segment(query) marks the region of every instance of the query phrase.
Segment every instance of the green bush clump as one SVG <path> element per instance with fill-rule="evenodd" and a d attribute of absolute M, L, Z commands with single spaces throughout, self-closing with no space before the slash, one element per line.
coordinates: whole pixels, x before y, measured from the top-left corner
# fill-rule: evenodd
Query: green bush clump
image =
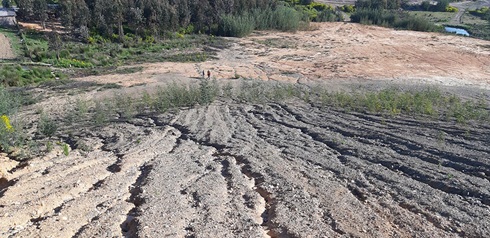
<path fill-rule="evenodd" d="M 67 68 L 71 67 L 80 68 L 89 68 L 93 67 L 93 64 L 90 62 L 86 62 L 81 60 L 73 59 L 69 59 L 61 58 L 55 62 L 55 65 L 59 67 Z"/>
<path fill-rule="evenodd" d="M 490 8 L 488 7 L 483 7 L 474 10 L 470 10 L 469 13 L 478 17 L 479 17 L 484 20 L 490 20 Z"/>
<path fill-rule="evenodd" d="M 0 151 L 9 152 L 12 147 L 16 147 L 22 145 L 24 142 L 25 133 L 23 131 L 22 126 L 18 119 L 15 115 L 18 109 L 24 101 L 23 97 L 16 93 L 9 91 L 0 85 Z"/>
<path fill-rule="evenodd" d="M 48 68 L 36 67 L 24 68 L 19 65 L 10 66 L 12 65 L 5 65 L 0 67 L 0 85 L 5 87 L 20 86 L 24 86 L 34 84 L 38 84 L 46 81 L 53 80 L 64 76 L 59 73 L 55 72 Z"/>
<path fill-rule="evenodd" d="M 232 15 L 222 15 L 218 27 L 217 35 L 223 36 L 242 37 L 248 35 L 254 30 L 276 30 L 293 32 L 298 30 L 300 26 L 300 22 L 303 20 L 301 13 L 292 7 L 283 6 L 279 6 L 275 9 L 268 8 L 264 9 L 256 9 L 250 12 L 238 16 Z"/>
<path fill-rule="evenodd" d="M 240 16 L 236 16 L 229 14 L 222 16 L 220 23 L 218 27 L 218 34 L 222 36 L 243 37 L 250 34 L 255 28 L 255 21 L 250 14 L 246 13 L 246 14 Z"/>
<path fill-rule="evenodd" d="M 38 122 L 38 126 L 37 128 L 39 133 L 45 136 L 46 137 L 52 137 L 56 132 L 58 128 L 58 126 L 55 121 L 48 117 L 47 115 L 43 114 Z"/>
<path fill-rule="evenodd" d="M 445 12 L 458 12 L 458 8 L 452 6 L 448 6 L 445 8 Z"/>
<path fill-rule="evenodd" d="M 429 22 L 425 19 L 407 14 L 403 12 L 394 11 L 390 10 L 378 9 L 361 8 L 356 10 L 356 12 L 351 15 L 351 21 L 363 24 L 372 24 L 387 27 L 393 27 L 403 29 L 419 31 L 440 31 L 439 27 Z"/>
<path fill-rule="evenodd" d="M 355 12 L 355 6 L 353 5 L 344 5 L 340 7 L 340 10 L 347 13 L 351 13 Z"/>

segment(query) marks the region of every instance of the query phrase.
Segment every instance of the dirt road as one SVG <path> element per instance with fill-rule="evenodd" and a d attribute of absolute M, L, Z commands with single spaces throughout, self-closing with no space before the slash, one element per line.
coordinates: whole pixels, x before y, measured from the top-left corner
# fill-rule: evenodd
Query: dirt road
<path fill-rule="evenodd" d="M 129 120 L 118 120 L 101 128 L 80 128 L 76 125 L 61 127 L 57 138 L 71 146 L 68 156 L 64 155 L 61 144 L 44 156 L 20 163 L 0 155 L 0 165 L 8 180 L 0 180 L 0 237 L 343 237 L 490 237 L 490 125 L 486 123 L 461 124 L 429 118 L 364 114 L 295 101 L 280 103 L 251 104 L 222 99 L 210 105 L 153 115 L 139 115 Z M 75 102 L 78 97 L 95 99 L 110 95 L 135 94 L 184 77 L 190 82 L 196 82 L 197 69 L 212 69 L 214 78 L 232 78 L 236 75 L 309 84 L 322 79 L 327 81 L 332 89 L 345 87 L 364 88 L 368 82 L 378 87 L 413 85 L 424 88 L 423 82 L 445 85 L 456 92 L 490 101 L 490 70 L 488 42 L 448 35 L 402 31 L 351 24 L 325 24 L 315 31 L 294 34 L 278 33 L 262 33 L 232 42 L 231 48 L 220 51 L 218 60 L 195 64 L 160 63 L 144 65 L 144 71 L 132 74 L 87 77 L 79 81 L 115 82 L 129 87 L 117 89 L 85 88 L 82 83 L 51 88 L 30 89 L 41 96 L 39 101 L 20 112 L 30 133 L 35 137 L 39 107 L 52 116 L 64 115 L 63 105 Z M 347 77 L 354 82 L 346 85 Z"/>

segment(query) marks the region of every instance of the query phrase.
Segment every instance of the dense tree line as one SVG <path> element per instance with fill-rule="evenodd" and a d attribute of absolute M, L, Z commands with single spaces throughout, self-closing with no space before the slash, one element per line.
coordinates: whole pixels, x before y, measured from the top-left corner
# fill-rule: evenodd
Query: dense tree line
<path fill-rule="evenodd" d="M 276 0 L 59 0 L 59 5 L 48 9 L 48 0 L 16 0 L 19 11 L 19 18 L 38 20 L 44 25 L 48 17 L 48 12 L 57 12 L 63 25 L 74 32 L 83 36 L 87 36 L 90 30 L 94 30 L 100 34 L 108 37 L 116 34 L 121 37 L 126 33 L 158 36 L 168 31 L 175 31 L 192 25 L 195 31 L 210 32 L 212 28 L 216 28 L 221 16 L 229 14 L 239 15 L 254 9 L 264 9 L 276 6 Z"/>
<path fill-rule="evenodd" d="M 351 21 L 364 24 L 372 24 L 387 27 L 392 27 L 405 29 L 419 31 L 439 31 L 441 28 L 427 21 L 426 19 L 412 16 L 403 11 L 398 11 L 403 3 L 403 2 L 395 0 L 391 1 L 385 0 L 358 0 L 356 3 L 356 11 L 351 16 Z"/>

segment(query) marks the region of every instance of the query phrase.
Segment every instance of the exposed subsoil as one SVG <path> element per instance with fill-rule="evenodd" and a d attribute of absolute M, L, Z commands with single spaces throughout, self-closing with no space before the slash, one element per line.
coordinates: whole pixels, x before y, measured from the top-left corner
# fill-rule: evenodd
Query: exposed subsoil
<path fill-rule="evenodd" d="M 11 59 L 15 57 L 14 53 L 13 53 L 9 39 L 4 35 L 2 34 L 0 34 L 0 46 L 1 44 L 0 51 L 0 59 Z"/>
<path fill-rule="evenodd" d="M 58 145 L 48 154 L 20 163 L 0 155 L 0 162 L 7 179 L 0 182 L 0 237 L 436 237 L 490 237 L 490 127 L 488 123 L 461 124 L 434 119 L 399 116 L 394 117 L 323 108 L 297 101 L 256 105 L 219 100 L 209 105 L 156 115 L 142 115 L 95 130 L 87 128 L 63 131 L 62 138 L 73 148 L 66 157 Z M 120 93 L 137 93 L 174 80 L 190 82 L 196 81 L 197 67 L 213 69 L 213 77 L 229 79 L 225 66 L 241 75 L 264 74 L 264 79 L 279 80 L 278 75 L 285 75 L 285 80 L 307 84 L 324 77 L 333 90 L 353 87 L 380 88 L 395 83 L 399 87 L 424 87 L 427 82 L 441 86 L 444 90 L 470 97 L 478 94 L 489 101 L 489 53 L 488 42 L 448 35 L 399 31 L 348 24 L 326 24 L 320 26 L 325 32 L 317 36 L 313 32 L 285 33 L 263 33 L 237 41 L 232 48 L 220 51 L 220 59 L 199 64 L 147 64 L 142 72 L 112 78 L 104 76 L 81 79 L 107 83 L 104 79 L 115 80 L 131 79 L 130 87 L 102 91 L 98 88 L 85 87 L 83 81 L 70 88 L 46 88 L 30 89 L 45 97 L 42 101 L 25 109 L 21 114 L 27 120 L 35 117 L 36 108 L 41 107 L 55 115 L 62 113 L 63 104 L 72 103 L 78 98 L 97 98 Z M 344 48 L 341 41 L 331 43 L 327 56 L 310 61 L 304 58 L 280 58 L 290 49 L 294 55 L 309 55 L 318 47 L 301 48 L 310 42 L 328 42 L 338 34 L 344 36 Z M 268 48 L 269 55 L 259 56 L 261 40 L 281 37 L 286 40 L 296 39 L 301 46 L 296 48 Z M 447 45 L 448 55 L 445 60 L 430 47 L 422 49 L 407 46 L 432 42 L 436 49 Z M 332 65 L 336 62 L 342 67 L 352 69 L 352 73 L 320 67 L 313 64 Z M 360 62 L 346 57 L 351 54 L 364 55 L 366 66 L 362 71 Z M 411 70 L 396 67 L 396 58 L 412 63 Z M 353 39 L 366 39 L 364 47 L 352 43 Z M 385 34 L 392 35 L 392 47 L 384 47 L 389 38 Z M 355 51 L 370 47 L 372 51 Z M 393 76 L 404 74 L 403 80 Z M 429 70 L 438 61 L 440 66 Z M 90 149 L 82 148 L 80 141 Z M 383 57 L 381 51 L 390 53 Z"/>
<path fill-rule="evenodd" d="M 218 79 L 249 78 L 305 83 L 330 80 L 353 79 L 367 79 L 388 80 L 397 83 L 430 83 L 442 85 L 469 85 L 490 89 L 490 42 L 482 40 L 449 34 L 396 30 L 374 26 L 367 26 L 350 23 L 323 23 L 311 25 L 314 30 L 294 33 L 272 32 L 258 32 L 247 38 L 231 39 L 231 46 L 226 49 L 217 49 L 219 59 L 198 63 L 162 63 L 142 64 L 144 71 L 132 74 L 96 76 L 86 77 L 79 80 L 121 84 L 125 86 L 144 83 L 152 83 L 160 81 L 159 77 L 163 74 L 175 74 L 191 77 L 200 77 L 202 70 L 210 70 L 213 77 Z"/>

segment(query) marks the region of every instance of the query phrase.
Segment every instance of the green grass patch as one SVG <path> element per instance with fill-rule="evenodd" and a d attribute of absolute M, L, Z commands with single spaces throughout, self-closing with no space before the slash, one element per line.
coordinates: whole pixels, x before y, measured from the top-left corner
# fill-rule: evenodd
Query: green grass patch
<path fill-rule="evenodd" d="M 453 12 L 440 12 L 420 11 L 407 11 L 409 15 L 417 17 L 421 17 L 428 20 L 429 22 L 437 24 L 438 23 L 447 23 L 457 14 Z"/>
<path fill-rule="evenodd" d="M 0 33 L 5 35 L 9 40 L 13 51 L 17 57 L 22 56 L 24 51 L 23 52 L 23 47 L 21 42 L 21 38 L 18 35 L 18 31 L 12 28 L 6 28 L 0 27 Z"/>
<path fill-rule="evenodd" d="M 386 89 L 376 92 L 352 92 L 354 93 L 338 92 L 332 93 L 324 92 L 321 97 L 321 101 L 324 106 L 340 107 L 345 109 L 363 112 L 378 113 L 389 115 L 396 115 L 401 114 L 415 116 L 428 116 L 436 119 L 451 120 L 456 120 L 457 122 L 464 123 L 470 120 L 484 121 L 488 121 L 490 117 L 489 112 L 489 106 L 487 102 L 483 100 L 463 100 L 459 97 L 453 94 L 447 94 L 435 88 L 429 88 L 424 90 L 416 90 L 404 91 L 397 89 Z"/>
<path fill-rule="evenodd" d="M 49 81 L 60 79 L 64 78 L 65 76 L 59 72 L 53 71 L 49 68 L 43 67 L 26 67 L 19 65 L 0 65 L 0 85 L 5 87 L 35 85 Z"/>

